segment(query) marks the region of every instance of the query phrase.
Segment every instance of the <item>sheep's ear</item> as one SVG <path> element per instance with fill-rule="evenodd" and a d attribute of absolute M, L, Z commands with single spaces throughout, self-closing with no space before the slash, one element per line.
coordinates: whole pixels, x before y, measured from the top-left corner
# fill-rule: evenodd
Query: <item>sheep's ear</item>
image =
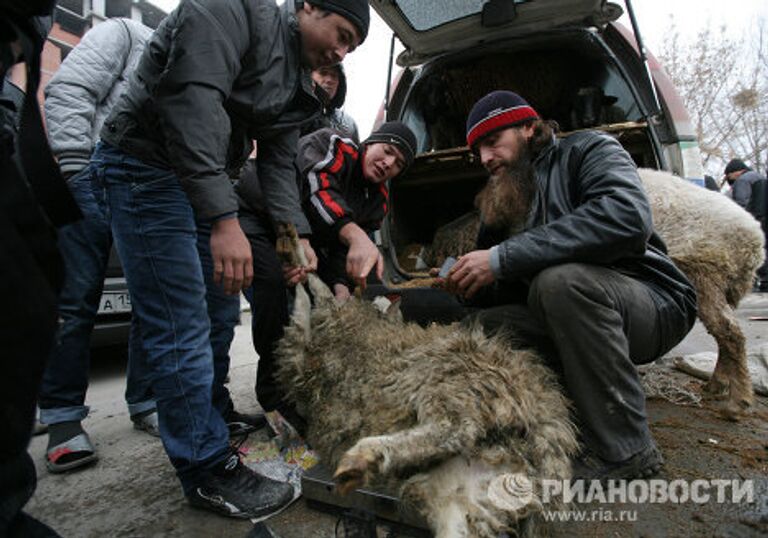
<path fill-rule="evenodd" d="M 401 310 L 401 297 L 398 295 L 388 296 L 390 303 L 386 310 L 385 315 L 386 318 L 391 321 L 395 321 L 399 322 L 403 321 L 403 318 Z"/>

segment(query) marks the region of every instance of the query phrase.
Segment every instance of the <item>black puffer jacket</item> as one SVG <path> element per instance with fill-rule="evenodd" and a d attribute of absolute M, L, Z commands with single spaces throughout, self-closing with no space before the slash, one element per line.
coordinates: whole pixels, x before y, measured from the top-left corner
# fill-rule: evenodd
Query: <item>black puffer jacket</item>
<path fill-rule="evenodd" d="M 292 1 L 279 9 L 272 0 L 186 0 L 161 23 L 155 32 L 126 91 L 107 119 L 101 133 L 103 140 L 152 165 L 173 169 L 180 179 L 198 218 L 206 219 L 238 211 L 238 202 L 230 177 L 236 177 L 251 150 L 251 140 L 258 140 L 258 168 L 265 200 L 275 220 L 293 221 L 300 210 L 293 166 L 299 125 L 319 112 L 321 103 L 314 95 L 309 71 L 302 68 L 300 33 Z M 247 184 L 241 184 L 238 192 L 247 205 L 250 194 Z"/>
<path fill-rule="evenodd" d="M 615 139 L 600 132 L 583 132 L 554 142 L 539 154 L 535 161 L 537 189 L 524 231 L 509 238 L 499 231 L 482 228 L 477 242 L 482 249 L 497 245 L 502 282 L 528 280 L 545 268 L 571 262 L 577 262 L 611 267 L 648 285 L 662 313 L 662 319 L 676 324 L 682 321 L 692 327 L 696 314 L 696 295 L 693 286 L 667 255 L 665 245 L 653 228 L 650 206 L 631 158 Z"/>

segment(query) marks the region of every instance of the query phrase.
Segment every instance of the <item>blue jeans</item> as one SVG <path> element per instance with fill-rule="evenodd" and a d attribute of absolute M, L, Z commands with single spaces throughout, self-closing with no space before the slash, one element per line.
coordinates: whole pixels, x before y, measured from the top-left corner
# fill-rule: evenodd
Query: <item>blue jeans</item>
<path fill-rule="evenodd" d="M 166 451 L 187 493 L 194 487 L 205 469 L 223 460 L 229 454 L 228 431 L 222 416 L 212 405 L 213 359 L 210 342 L 210 326 L 206 301 L 206 288 L 197 243 L 196 225 L 192 208 L 174 172 L 148 165 L 107 144 L 98 144 L 93 159 L 98 179 L 105 185 L 112 218 L 112 229 L 131 295 L 133 308 L 140 316 L 141 335 L 152 379 L 152 386 L 157 404 L 161 437 Z"/>
<path fill-rule="evenodd" d="M 90 362 L 90 338 L 97 313 L 112 242 L 109 213 L 104 193 L 93 181 L 93 165 L 68 180 L 68 186 L 83 215 L 83 219 L 60 229 L 58 233 L 59 248 L 65 265 L 65 281 L 59 300 L 59 311 L 62 322 L 43 377 L 39 402 L 41 423 L 49 424 L 82 420 L 88 415 L 88 407 L 84 405 L 88 385 Z M 131 415 L 155 408 L 145 361 L 135 321 L 131 327 L 130 336 L 126 399 Z"/>
<path fill-rule="evenodd" d="M 226 378 L 229 371 L 230 362 L 229 351 L 234 335 L 234 327 L 239 323 L 240 313 L 240 302 L 239 295 L 229 295 L 225 294 L 221 285 L 213 282 L 213 262 L 210 247 L 211 225 L 207 223 L 197 222 L 197 246 L 206 286 L 206 299 L 210 324 L 210 342 L 213 356 L 214 374 L 212 392 L 212 401 L 214 406 L 225 418 L 234 408 L 229 392 L 225 385 Z"/>

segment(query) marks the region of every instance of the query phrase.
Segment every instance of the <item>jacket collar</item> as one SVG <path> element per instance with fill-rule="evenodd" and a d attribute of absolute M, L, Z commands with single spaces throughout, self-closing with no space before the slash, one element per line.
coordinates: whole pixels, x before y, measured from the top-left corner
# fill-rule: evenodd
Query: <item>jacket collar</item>
<path fill-rule="evenodd" d="M 559 141 L 553 132 L 550 142 L 533 158 L 533 163 L 536 164 L 542 160 L 547 156 L 554 151 L 555 148 L 559 145 Z"/>

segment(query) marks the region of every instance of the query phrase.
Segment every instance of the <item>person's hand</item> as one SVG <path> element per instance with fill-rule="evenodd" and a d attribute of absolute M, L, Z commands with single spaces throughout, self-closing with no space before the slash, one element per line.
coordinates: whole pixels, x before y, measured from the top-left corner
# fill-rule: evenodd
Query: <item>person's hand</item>
<path fill-rule="evenodd" d="M 316 271 L 318 264 L 318 259 L 315 252 L 312 247 L 309 240 L 305 238 L 301 238 L 299 241 L 301 246 L 302 246 L 307 260 L 307 265 L 304 267 L 307 273 Z"/>
<path fill-rule="evenodd" d="M 293 287 L 300 283 L 306 282 L 306 272 L 304 268 L 299 266 L 290 266 L 284 263 L 282 267 L 283 273 L 283 278 L 286 286 Z"/>
<path fill-rule="evenodd" d="M 479 289 L 492 283 L 495 279 L 490 263 L 490 250 L 481 250 L 471 252 L 460 257 L 456 263 L 449 272 L 445 280 L 445 289 L 450 292 L 467 299 L 472 297 Z"/>
<path fill-rule="evenodd" d="M 307 262 L 307 266 L 293 266 L 283 265 L 283 274 L 284 280 L 287 286 L 292 287 L 300 283 L 304 283 L 307 279 L 308 273 L 316 271 L 318 262 L 317 257 L 308 239 L 301 238 L 299 242 L 304 251 Z"/>
<path fill-rule="evenodd" d="M 377 278 L 381 279 L 383 275 L 383 260 L 379 251 L 375 244 L 366 236 L 364 240 L 357 241 L 351 244 L 347 255 L 346 266 L 346 270 L 349 276 L 364 290 L 366 285 L 366 278 L 375 265 Z"/>
<path fill-rule="evenodd" d="M 351 296 L 349 289 L 346 285 L 339 283 L 333 284 L 333 289 L 334 295 L 338 303 L 343 303 L 347 301 Z"/>
<path fill-rule="evenodd" d="M 214 283 L 222 285 L 225 294 L 235 295 L 250 285 L 253 277 L 253 270 L 252 255 L 250 245 L 238 222 L 236 217 L 218 220 L 212 226 L 210 243 L 214 272 Z"/>
<path fill-rule="evenodd" d="M 348 223 L 341 229 L 340 234 L 341 240 L 349 246 L 346 261 L 346 269 L 348 276 L 362 288 L 360 289 L 365 289 L 366 279 L 371 270 L 375 267 L 377 279 L 382 279 L 383 275 L 383 259 L 378 249 L 368 236 L 360 227 L 353 223 Z"/>

